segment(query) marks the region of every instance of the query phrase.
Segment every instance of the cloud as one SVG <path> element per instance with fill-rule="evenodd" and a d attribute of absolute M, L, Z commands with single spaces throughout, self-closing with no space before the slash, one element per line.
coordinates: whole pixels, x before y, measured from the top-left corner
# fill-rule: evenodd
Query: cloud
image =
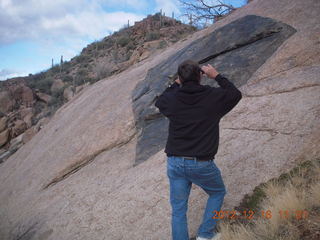
<path fill-rule="evenodd" d="M 68 39 L 78 38 L 99 39 L 113 31 L 117 30 L 129 21 L 133 23 L 140 20 L 146 16 L 121 11 L 109 13 L 105 11 L 103 7 L 104 1 L 100 0 L 96 1 L 92 0 L 59 0 L 51 1 L 29 0 L 1 0 L 0 5 L 0 46 L 20 40 L 35 40 L 50 39 L 57 42 L 63 38 Z M 129 2 L 125 0 L 117 0 L 118 4 L 123 4 Z M 116 1 L 110 1 L 109 6 L 112 2 L 116 3 Z M 139 1 L 131 1 L 134 3 Z M 140 5 L 137 2 L 136 6 Z"/>
<path fill-rule="evenodd" d="M 0 71 L 0 81 L 5 80 L 9 78 L 17 77 L 20 76 L 27 75 L 27 73 L 16 70 L 7 69 L 3 69 L 1 70 Z"/>

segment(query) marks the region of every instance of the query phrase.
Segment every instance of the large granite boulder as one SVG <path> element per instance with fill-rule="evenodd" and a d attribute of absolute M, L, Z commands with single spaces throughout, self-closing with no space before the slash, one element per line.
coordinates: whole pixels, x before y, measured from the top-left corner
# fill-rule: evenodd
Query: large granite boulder
<path fill-rule="evenodd" d="M 16 103 L 9 91 L 5 90 L 1 91 L 0 92 L 0 111 L 4 113 L 8 113 L 8 112 L 12 111 Z"/>
<path fill-rule="evenodd" d="M 153 105 L 156 98 L 167 86 L 168 80 L 175 79 L 178 65 L 183 61 L 187 59 L 192 59 L 200 63 L 211 64 L 217 68 L 219 72 L 225 75 L 239 87 L 246 83 L 252 75 L 274 52 L 282 43 L 296 31 L 293 27 L 270 18 L 262 17 L 254 15 L 247 15 L 232 22 L 193 42 L 168 58 L 158 65 L 148 71 L 145 80 L 139 83 L 134 91 L 132 96 L 133 102 L 133 110 L 135 114 L 137 128 L 141 128 L 141 132 L 137 146 L 136 155 L 136 164 L 146 160 L 165 146 L 167 135 L 168 123 L 168 119 L 162 116 Z M 207 84 L 213 86 L 217 86 L 214 80 L 207 79 L 201 84 Z"/>
<path fill-rule="evenodd" d="M 59 90 L 66 84 L 60 79 L 55 79 L 52 84 L 50 89 L 52 93 L 53 92 L 54 92 Z"/>

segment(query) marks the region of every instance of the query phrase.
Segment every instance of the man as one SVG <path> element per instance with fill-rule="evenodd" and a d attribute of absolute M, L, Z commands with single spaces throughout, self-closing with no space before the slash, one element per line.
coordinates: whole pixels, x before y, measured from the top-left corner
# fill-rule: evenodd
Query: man
<path fill-rule="evenodd" d="M 220 170 L 216 165 L 214 161 L 214 157 L 218 150 L 219 138 L 219 122 L 222 117 L 235 107 L 242 97 L 241 92 L 224 76 L 219 73 L 210 65 L 201 67 L 195 62 L 191 60 L 187 60 L 178 65 L 178 79 L 161 94 L 156 100 L 155 105 L 163 115 L 169 119 L 169 132 L 165 150 L 167 157 L 167 175 L 169 179 L 170 187 L 170 202 L 172 209 L 171 223 L 173 240 L 189 240 L 187 221 L 187 216 L 188 200 L 192 183 L 198 185 L 209 195 L 202 221 L 197 233 L 197 240 L 213 239 L 215 240 L 220 239 L 220 234 L 215 231 L 217 219 L 214 219 L 215 213 L 220 211 L 226 191 Z M 200 85 L 203 73 L 209 77 L 216 80 L 220 87 L 216 88 L 208 85 Z"/>

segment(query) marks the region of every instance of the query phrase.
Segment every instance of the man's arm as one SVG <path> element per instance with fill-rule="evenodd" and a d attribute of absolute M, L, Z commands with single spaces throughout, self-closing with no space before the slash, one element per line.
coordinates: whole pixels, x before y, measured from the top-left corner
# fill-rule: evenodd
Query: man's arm
<path fill-rule="evenodd" d="M 180 87 L 179 81 L 177 79 L 176 81 L 164 90 L 162 94 L 156 97 L 156 100 L 154 105 L 158 108 L 161 113 L 167 117 L 170 115 L 169 106 L 170 103 L 168 98 L 168 94 L 173 91 L 178 90 L 176 89 Z"/>
<path fill-rule="evenodd" d="M 235 86 L 235 85 L 224 76 L 219 73 L 216 77 L 215 79 L 218 83 L 219 85 L 222 89 L 222 96 L 220 100 L 220 106 L 222 106 L 218 109 L 220 110 L 221 116 L 223 116 L 233 109 L 238 103 L 241 99 L 242 97 L 242 93 Z"/>
<path fill-rule="evenodd" d="M 209 63 L 207 66 L 203 66 L 202 68 L 207 76 L 216 80 L 220 87 L 218 90 L 217 94 L 219 94 L 219 104 L 216 106 L 217 110 L 221 116 L 221 117 L 225 115 L 227 113 L 234 107 L 235 107 L 242 97 L 242 93 L 238 90 L 233 83 L 229 81 L 226 77 L 217 72 L 215 68 L 213 68 Z"/>

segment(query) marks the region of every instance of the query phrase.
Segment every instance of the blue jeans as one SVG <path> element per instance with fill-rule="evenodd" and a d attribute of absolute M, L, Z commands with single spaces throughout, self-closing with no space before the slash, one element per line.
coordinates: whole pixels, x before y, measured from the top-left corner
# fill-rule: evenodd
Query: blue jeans
<path fill-rule="evenodd" d="M 215 229 L 218 219 L 213 219 L 214 211 L 220 211 L 226 191 L 226 189 L 219 169 L 214 162 L 214 160 L 204 161 L 198 161 L 181 157 L 170 156 L 172 157 L 167 157 L 167 175 L 169 179 L 170 189 L 170 202 L 172 210 L 171 222 L 172 234 L 172 240 L 189 240 L 187 221 L 188 200 L 192 183 L 193 183 L 201 187 L 209 196 L 203 216 L 202 222 L 198 229 L 197 236 L 210 239 L 216 234 Z"/>

